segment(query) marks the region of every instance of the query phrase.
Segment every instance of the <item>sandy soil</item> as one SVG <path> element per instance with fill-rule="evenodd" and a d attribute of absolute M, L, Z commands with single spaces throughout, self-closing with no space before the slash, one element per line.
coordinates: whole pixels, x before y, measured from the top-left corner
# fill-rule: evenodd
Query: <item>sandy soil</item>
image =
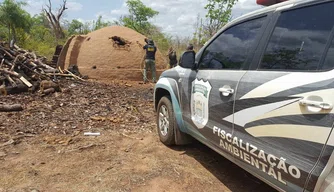
<path fill-rule="evenodd" d="M 90 82 L 81 83 L 70 81 L 64 81 L 61 86 L 67 91 L 42 98 L 37 93 L 12 96 L 0 96 L 0 103 L 22 103 L 25 107 L 25 111 L 14 113 L 0 113 L 0 192 L 20 191 L 24 192 L 51 191 L 76 191 L 147 192 L 166 192 L 239 191 L 261 191 L 266 192 L 274 190 L 197 141 L 190 145 L 169 148 L 160 143 L 156 132 L 155 117 L 153 110 L 153 84 L 140 84 L 136 82 L 130 82 L 120 81 L 107 84 Z M 102 136 L 83 136 L 86 131 L 99 132 Z"/>

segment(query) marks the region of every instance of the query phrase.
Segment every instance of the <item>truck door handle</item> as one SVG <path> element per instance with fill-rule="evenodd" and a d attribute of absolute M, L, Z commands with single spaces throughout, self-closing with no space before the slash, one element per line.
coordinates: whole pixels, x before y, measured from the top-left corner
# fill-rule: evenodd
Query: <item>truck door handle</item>
<path fill-rule="evenodd" d="M 233 89 L 229 86 L 226 86 L 219 88 L 219 90 L 222 94 L 224 96 L 228 96 L 234 94 L 234 89 Z"/>
<path fill-rule="evenodd" d="M 325 102 L 319 101 L 314 101 L 306 99 L 303 99 L 299 101 L 299 104 L 303 106 L 308 106 L 315 107 L 326 110 L 332 109 L 334 107 L 330 104 Z"/>

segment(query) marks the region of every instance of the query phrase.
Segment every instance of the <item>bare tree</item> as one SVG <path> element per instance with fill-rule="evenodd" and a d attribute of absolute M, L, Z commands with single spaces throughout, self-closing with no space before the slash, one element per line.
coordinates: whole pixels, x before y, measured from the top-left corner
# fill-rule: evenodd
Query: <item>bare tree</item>
<path fill-rule="evenodd" d="M 65 10 L 69 8 L 66 7 L 66 4 L 67 0 L 63 0 L 63 3 L 58 10 L 56 14 L 52 12 L 52 5 L 51 0 L 48 0 L 49 4 L 46 5 L 47 9 L 43 8 L 43 12 L 44 11 L 51 26 L 54 32 L 56 39 L 61 39 L 65 38 L 65 34 L 61 26 L 60 21 L 61 18 Z"/>
<path fill-rule="evenodd" d="M 194 44 L 196 49 L 200 49 L 203 45 L 205 41 L 204 33 L 206 33 L 203 31 L 204 23 L 203 25 L 203 20 L 200 15 L 199 12 L 197 16 L 196 23 L 194 25 L 195 31 L 193 36 L 193 40 L 192 40 Z"/>

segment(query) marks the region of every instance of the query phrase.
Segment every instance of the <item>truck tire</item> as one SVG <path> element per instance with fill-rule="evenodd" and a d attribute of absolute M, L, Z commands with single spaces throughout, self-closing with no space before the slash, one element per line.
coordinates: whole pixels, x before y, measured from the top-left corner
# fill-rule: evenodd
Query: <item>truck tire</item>
<path fill-rule="evenodd" d="M 157 115 L 156 119 L 157 123 L 157 129 L 160 140 L 162 143 L 168 146 L 176 144 L 175 143 L 175 130 L 174 132 L 175 126 L 175 120 L 174 113 L 171 101 L 169 97 L 163 96 L 160 100 L 158 104 L 157 111 Z"/>

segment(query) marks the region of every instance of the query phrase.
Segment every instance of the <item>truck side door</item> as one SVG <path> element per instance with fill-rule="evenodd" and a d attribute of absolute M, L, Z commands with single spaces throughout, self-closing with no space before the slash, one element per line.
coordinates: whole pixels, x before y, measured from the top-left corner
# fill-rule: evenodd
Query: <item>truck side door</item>
<path fill-rule="evenodd" d="M 234 112 L 234 139 L 238 141 L 238 155 L 236 159 L 247 169 L 267 180 L 284 190 L 289 191 L 313 191 L 319 175 L 326 164 L 333 148 L 323 150 L 331 131 L 334 120 L 333 106 L 334 102 L 334 88 L 333 53 L 328 50 L 333 50 L 334 20 L 330 19 L 334 17 L 334 2 L 320 3 L 319 2 L 300 7 L 296 6 L 287 10 L 276 13 L 277 19 L 267 34 L 268 40 L 262 41 L 261 46 L 263 50 L 259 49 L 255 55 L 259 56 L 253 60 L 251 70 L 244 75 L 239 84 Z M 321 155 L 325 158 L 320 159 Z"/>
<path fill-rule="evenodd" d="M 227 28 L 212 41 L 203 51 L 199 64 L 199 68 L 196 77 L 192 82 L 191 87 L 189 107 L 190 111 L 187 121 L 191 128 L 192 133 L 203 139 L 212 146 L 221 149 L 225 143 L 220 139 L 224 137 L 228 140 L 232 139 L 233 127 L 233 123 L 222 119 L 233 114 L 233 110 L 235 98 L 235 94 L 240 80 L 246 72 L 249 66 L 249 61 L 252 59 L 255 48 L 258 44 L 261 35 L 265 28 L 268 21 L 267 15 L 262 15 L 255 18 L 250 18 L 245 21 L 241 21 Z"/>

